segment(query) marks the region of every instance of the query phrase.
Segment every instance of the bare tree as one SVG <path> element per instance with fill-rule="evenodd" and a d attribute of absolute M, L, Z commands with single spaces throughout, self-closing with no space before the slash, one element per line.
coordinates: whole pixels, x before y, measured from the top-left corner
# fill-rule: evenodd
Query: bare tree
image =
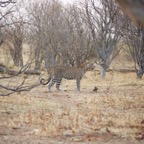
<path fill-rule="evenodd" d="M 137 37 L 134 41 L 136 40 L 137 42 L 137 40 L 140 41 L 140 46 L 139 43 L 137 46 L 133 45 L 134 54 L 135 58 L 134 58 L 139 68 L 139 70 L 137 70 L 137 74 L 138 78 L 142 78 L 142 77 L 144 73 L 144 14 L 143 16 L 144 10 L 144 1 L 142 0 L 137 1 L 131 0 L 132 1 L 124 0 L 117 0 L 117 1 L 125 12 L 139 28 L 140 29 L 141 37 L 140 35 L 140 40 L 138 40 L 138 38 Z"/>
<path fill-rule="evenodd" d="M 27 82 L 28 77 L 22 76 L 23 71 L 24 72 L 30 67 L 31 63 L 30 61 L 18 71 L 15 71 L 8 68 L 5 65 L 1 64 L 0 65 L 0 72 L 2 72 L 2 74 L 0 74 L 0 96 L 8 96 L 12 94 L 12 93 L 24 91 L 28 91 L 35 87 L 39 85 L 38 79 L 37 81 L 30 85 Z M 9 15 L 10 15 L 15 12 L 13 8 L 14 5 L 10 6 L 10 5 L 16 3 L 11 0 L 6 0 L 8 1 L 0 1 L 0 8 L 1 6 L 0 13 L 0 44 L 1 44 L 7 39 L 8 41 L 8 36 L 10 36 L 9 39 L 9 41 L 11 37 L 12 42 L 16 43 L 17 47 L 17 51 L 15 52 L 19 51 L 19 47 L 20 49 L 22 45 L 21 39 L 23 35 L 22 34 L 22 29 L 23 24 L 20 18 L 19 21 L 10 21 L 11 18 L 12 20 L 12 16 L 9 20 Z M 6 38 L 5 34 L 6 36 L 5 32 L 7 31 L 11 32 Z M 13 15 L 13 18 L 16 18 L 17 13 L 16 15 Z M 20 53 L 18 54 L 21 54 L 21 50 Z M 20 55 L 19 55 L 20 57 L 22 56 Z M 9 7 L 6 6 L 8 6 L 9 4 Z M 21 64 L 22 66 L 22 63 Z"/>
<path fill-rule="evenodd" d="M 105 78 L 106 74 L 106 71 L 110 65 L 110 64 L 115 57 L 116 57 L 120 50 L 118 46 L 117 48 L 117 44 L 120 40 L 122 36 L 123 31 L 124 23 L 122 23 L 123 19 L 123 16 L 121 12 L 118 8 L 117 5 L 115 5 L 113 0 L 101 0 L 99 1 L 100 5 L 100 7 L 97 7 L 97 3 L 93 0 L 85 0 L 85 10 L 88 22 L 89 27 L 91 31 L 97 56 L 98 60 L 99 65 L 100 64 L 102 71 L 102 78 Z"/>
<path fill-rule="evenodd" d="M 10 26 L 8 27 L 7 27 L 5 31 L 7 36 L 7 40 L 6 42 L 8 47 L 10 51 L 11 56 L 13 60 L 15 66 L 20 67 L 24 66 L 23 65 L 22 47 L 24 39 L 24 23 L 21 19 L 21 22 L 16 23 L 12 23 L 14 24 Z"/>
<path fill-rule="evenodd" d="M 137 75 L 137 77 L 141 79 L 144 73 L 144 30 L 139 28 L 132 24 L 132 22 L 128 20 L 127 22 L 128 22 L 127 26 L 125 30 L 126 31 L 125 34 L 126 43 L 128 44 L 130 54 L 131 54 L 133 59 L 135 63 L 135 67 Z"/>
<path fill-rule="evenodd" d="M 41 62 L 44 60 L 46 68 L 50 67 L 51 66 L 60 64 L 63 65 L 69 65 L 73 66 L 73 65 L 77 66 L 84 62 L 85 60 L 94 55 L 94 49 L 92 45 L 92 39 L 91 34 L 86 23 L 85 16 L 81 8 L 75 5 L 65 6 L 63 6 L 60 2 L 56 1 L 43 0 L 42 3 L 36 2 L 33 4 L 30 10 L 28 10 L 30 17 L 31 27 L 31 37 L 34 42 L 35 48 L 35 52 L 36 66 L 39 70 Z"/>
<path fill-rule="evenodd" d="M 69 5 L 71 6 L 67 6 L 64 13 L 64 24 L 65 28 L 61 37 L 61 50 L 60 48 L 61 56 L 61 60 L 63 64 L 67 64 L 73 66 L 78 66 L 82 63 L 84 62 L 91 57 L 95 55 L 94 50 L 92 46 L 92 39 L 91 34 L 86 23 L 85 19 L 85 15 L 83 14 L 83 10 L 79 7 L 75 5 Z"/>
<path fill-rule="evenodd" d="M 142 28 L 141 31 L 141 43 L 140 54 L 141 52 L 140 58 L 139 65 L 138 78 L 142 78 L 142 77 L 144 73 L 144 28 Z"/>
<path fill-rule="evenodd" d="M 58 49 L 59 41 L 59 36 L 60 28 L 62 20 L 60 16 L 61 16 L 62 9 L 61 4 L 57 1 L 53 2 L 53 1 L 46 0 L 40 1 L 42 2 L 37 1 L 27 9 L 30 17 L 30 19 L 29 19 L 31 23 L 30 30 L 31 39 L 34 43 L 35 47 L 35 67 L 36 69 L 40 69 L 40 66 L 43 60 L 45 61 L 45 64 L 47 68 L 52 65 L 55 65 L 56 61 L 56 57 Z"/>

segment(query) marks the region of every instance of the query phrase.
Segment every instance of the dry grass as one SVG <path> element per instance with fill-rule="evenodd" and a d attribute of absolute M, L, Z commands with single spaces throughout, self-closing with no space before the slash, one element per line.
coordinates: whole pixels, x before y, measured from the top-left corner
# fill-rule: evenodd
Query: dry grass
<path fill-rule="evenodd" d="M 52 93 L 48 93 L 47 86 L 41 86 L 28 92 L 16 93 L 8 97 L 0 97 L 0 144 L 17 143 L 29 143 L 33 144 L 56 143 L 69 143 L 73 144 L 80 143 L 109 144 L 114 143 L 119 144 L 136 143 L 143 143 L 143 140 L 137 141 L 144 138 L 144 80 L 137 81 L 135 73 L 108 72 L 107 75 L 106 80 L 102 80 L 97 72 L 88 72 L 81 82 L 81 93 L 77 93 L 75 81 L 63 80 L 62 86 L 63 92 L 59 94 L 53 86 Z M 120 57 L 116 62 L 110 66 L 114 69 L 121 68 L 130 68 L 134 65 Z M 17 79 L 13 79 L 5 83 L 9 85 L 14 85 L 21 81 L 19 76 Z M 27 83 L 30 83 L 39 78 L 36 76 L 30 76 Z M 27 58 L 27 48 L 24 52 L 25 62 Z M 4 53 L 2 58 L 1 56 L 0 62 L 5 62 Z M 93 91 L 94 87 L 98 87 L 98 92 Z M 125 137 L 123 138 L 117 138 L 119 137 Z"/>
<path fill-rule="evenodd" d="M 14 131 L 19 130 L 21 135 L 44 136 L 48 136 L 52 137 L 57 136 L 62 136 L 66 137 L 71 135 L 84 135 L 93 134 L 97 132 L 102 133 L 108 133 L 122 137 L 130 138 L 134 139 L 137 138 L 141 139 L 144 134 L 143 125 L 142 123 L 144 119 L 144 84 L 143 80 L 140 81 L 136 80 L 134 73 L 127 73 L 123 74 L 116 72 L 108 73 L 107 77 L 105 81 L 100 79 L 94 72 L 88 72 L 82 81 L 81 94 L 76 91 L 75 81 L 64 80 L 62 86 L 64 91 L 62 93 L 58 93 L 54 86 L 52 94 L 47 92 L 47 87 L 41 86 L 36 89 L 34 89 L 30 92 L 26 92 L 14 94 L 9 97 L 0 97 L 0 127 L 8 128 Z M 83 137 L 77 138 L 76 136 L 75 141 L 85 141 L 88 137 Z M 94 85 L 98 87 L 98 92 L 93 92 Z M 28 80 L 30 81 L 37 77 L 33 76 Z"/>

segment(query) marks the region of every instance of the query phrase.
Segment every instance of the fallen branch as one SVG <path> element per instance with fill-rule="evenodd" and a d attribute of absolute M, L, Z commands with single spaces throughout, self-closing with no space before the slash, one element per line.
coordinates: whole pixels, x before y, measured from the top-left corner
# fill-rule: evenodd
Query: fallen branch
<path fill-rule="evenodd" d="M 15 87 L 11 87 L 5 86 L 0 84 L 0 89 L 3 89 L 9 92 L 7 93 L 2 92 L 4 93 L 0 93 L 0 96 L 8 96 L 16 92 L 29 91 L 34 88 L 40 86 L 38 85 L 42 85 L 39 83 L 39 79 L 37 83 L 27 86 L 24 86 L 24 85 L 26 78 L 20 83 L 22 84 L 19 84 L 19 85 Z"/>
<path fill-rule="evenodd" d="M 41 85 L 39 81 L 39 79 L 35 80 L 35 84 L 34 81 L 32 85 L 26 83 L 29 82 L 25 80 L 29 77 L 27 75 L 40 75 L 40 71 L 34 70 L 29 70 L 29 67 L 30 69 L 32 63 L 34 62 L 32 60 L 31 62 L 27 62 L 27 64 L 25 65 L 18 71 L 11 69 L 10 69 L 3 64 L 0 64 L 0 73 L 2 73 L 2 75 L 0 77 L 0 96 L 8 96 L 16 92 L 29 91 L 34 88 L 39 86 L 40 85 Z M 16 86 L 13 85 L 15 82 L 16 84 Z M 22 75 L 22 74 L 26 74 L 26 75 Z M 14 83 L 13 82 L 12 80 L 14 80 Z M 21 81 L 21 82 L 18 81 L 22 80 Z M 7 84 L 4 83 L 7 82 Z M 12 85 L 10 85 L 11 82 Z M 9 82 L 8 80 L 9 78 Z M 2 81 L 3 79 L 3 83 Z M 21 84 L 18 84 L 19 83 Z"/>
<path fill-rule="evenodd" d="M 40 75 L 40 71 L 36 70 L 28 70 L 24 72 L 24 74 L 33 75 Z"/>
<path fill-rule="evenodd" d="M 17 75 L 22 73 L 30 75 L 40 75 L 40 71 L 36 70 L 25 70 L 29 67 L 27 65 L 23 67 L 18 71 L 13 70 L 6 67 L 5 65 L 1 64 L 0 65 L 0 73 L 5 74 L 7 74 L 13 76 L 17 76 Z M 7 77 L 2 77 L 5 78 Z"/>

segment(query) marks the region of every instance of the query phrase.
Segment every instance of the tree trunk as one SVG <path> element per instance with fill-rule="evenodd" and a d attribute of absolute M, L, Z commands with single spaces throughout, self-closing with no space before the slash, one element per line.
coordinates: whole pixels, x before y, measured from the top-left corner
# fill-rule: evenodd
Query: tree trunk
<path fill-rule="evenodd" d="M 106 77 L 106 75 L 107 69 L 108 69 L 110 64 L 107 58 L 103 59 L 102 59 L 100 63 L 101 71 L 102 80 L 103 79 L 107 78 Z M 104 54 L 103 57 L 105 57 Z"/>
<path fill-rule="evenodd" d="M 0 28 L 0 47 L 3 43 L 3 38 L 1 30 L 1 26 Z"/>
<path fill-rule="evenodd" d="M 137 72 L 137 78 L 141 79 L 144 73 L 144 29 L 142 29 L 141 32 L 141 45 L 140 56 L 139 69 Z"/>
<path fill-rule="evenodd" d="M 44 58 L 45 65 L 46 69 L 50 68 L 51 66 L 50 58 L 48 56 Z"/>
<path fill-rule="evenodd" d="M 56 65 L 56 56 L 57 54 L 55 50 L 53 50 L 52 57 L 52 66 Z"/>
<path fill-rule="evenodd" d="M 15 66 L 20 67 L 24 66 L 23 65 L 23 61 L 22 50 L 22 44 L 23 43 L 14 45 L 14 49 L 12 48 L 10 48 L 10 52 Z"/>
<path fill-rule="evenodd" d="M 40 68 L 43 58 L 42 60 L 42 55 L 41 50 L 38 46 L 35 51 L 35 70 L 40 70 Z"/>
<path fill-rule="evenodd" d="M 44 59 L 45 63 L 45 66 L 47 69 L 56 65 L 56 57 L 57 55 L 56 51 L 51 52 L 53 53 L 47 53 L 49 54 L 45 55 Z"/>
<path fill-rule="evenodd" d="M 102 79 L 105 79 L 106 77 L 106 70 L 105 66 L 101 65 L 101 75 Z"/>

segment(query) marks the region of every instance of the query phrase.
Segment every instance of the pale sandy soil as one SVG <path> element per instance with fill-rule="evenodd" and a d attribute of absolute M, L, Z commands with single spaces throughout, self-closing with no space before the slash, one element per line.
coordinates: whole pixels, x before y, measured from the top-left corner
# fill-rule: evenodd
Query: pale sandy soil
<path fill-rule="evenodd" d="M 141 140 L 144 136 L 144 79 L 140 81 L 136 80 L 134 73 L 129 73 L 109 72 L 107 75 L 106 80 L 101 80 L 100 76 L 92 72 L 88 72 L 81 82 L 81 91 L 79 94 L 76 90 L 75 81 L 63 80 L 62 86 L 63 92 L 61 93 L 57 92 L 55 86 L 50 94 L 47 90 L 47 86 L 40 86 L 28 92 L 16 93 L 8 97 L 0 97 L 0 144 L 140 144 L 144 143 L 144 140 Z M 37 76 L 30 76 L 29 81 L 30 82 L 37 78 Z M 98 87 L 98 92 L 93 91 L 94 86 Z"/>

